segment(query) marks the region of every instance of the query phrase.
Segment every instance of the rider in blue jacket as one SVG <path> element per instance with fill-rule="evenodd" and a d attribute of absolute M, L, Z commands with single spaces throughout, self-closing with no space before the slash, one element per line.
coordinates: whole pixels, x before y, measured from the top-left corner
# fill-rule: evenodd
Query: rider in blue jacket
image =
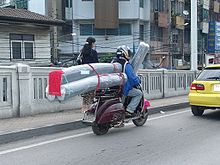
<path fill-rule="evenodd" d="M 128 96 L 132 97 L 131 101 L 127 107 L 126 110 L 128 113 L 133 114 L 137 107 L 143 95 L 141 90 L 137 87 L 140 86 L 140 80 L 139 78 L 134 71 L 132 66 L 129 62 L 129 60 L 131 52 L 129 48 L 126 46 L 124 45 L 117 48 L 116 57 L 113 62 L 118 62 L 121 64 L 122 64 L 123 71 L 127 76 L 127 80 L 125 84 L 124 85 L 123 94 L 125 97 Z"/>

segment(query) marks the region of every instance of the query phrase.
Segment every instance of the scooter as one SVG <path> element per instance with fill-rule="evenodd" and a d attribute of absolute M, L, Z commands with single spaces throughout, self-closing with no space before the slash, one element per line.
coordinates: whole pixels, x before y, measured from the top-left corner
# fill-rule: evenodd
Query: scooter
<path fill-rule="evenodd" d="M 131 99 L 130 97 L 127 97 L 124 102 L 124 105 L 122 102 L 122 96 L 121 87 L 117 86 L 96 92 L 95 97 L 95 101 L 88 110 L 84 112 L 83 122 L 92 126 L 92 129 L 95 135 L 103 135 L 107 133 L 109 129 L 113 127 L 115 128 L 119 128 L 124 126 L 124 123 L 128 123 L 131 119 L 135 126 L 140 126 L 144 125 L 148 117 L 148 109 L 147 109 L 150 105 L 150 103 L 145 99 L 144 98 L 144 93 L 141 100 L 135 111 L 135 116 L 128 114 L 125 110 Z M 141 86 L 139 87 L 143 94 L 143 92 Z"/>

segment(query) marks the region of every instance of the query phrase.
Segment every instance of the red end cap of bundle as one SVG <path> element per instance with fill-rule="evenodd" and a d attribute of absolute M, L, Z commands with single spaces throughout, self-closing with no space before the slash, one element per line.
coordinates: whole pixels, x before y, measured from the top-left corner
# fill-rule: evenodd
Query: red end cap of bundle
<path fill-rule="evenodd" d="M 61 88 L 62 74 L 65 73 L 61 70 L 53 70 L 55 71 L 51 71 L 49 74 L 49 95 L 61 96 Z"/>

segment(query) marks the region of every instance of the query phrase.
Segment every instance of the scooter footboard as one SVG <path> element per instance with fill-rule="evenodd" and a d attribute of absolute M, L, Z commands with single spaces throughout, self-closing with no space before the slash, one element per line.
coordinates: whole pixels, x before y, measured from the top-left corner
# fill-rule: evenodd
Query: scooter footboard
<path fill-rule="evenodd" d="M 101 105 L 97 111 L 96 116 L 96 122 L 99 124 L 103 124 L 112 122 L 122 120 L 124 112 L 124 108 L 123 105 L 119 99 L 110 99 L 112 100 L 108 100 L 103 104 Z"/>

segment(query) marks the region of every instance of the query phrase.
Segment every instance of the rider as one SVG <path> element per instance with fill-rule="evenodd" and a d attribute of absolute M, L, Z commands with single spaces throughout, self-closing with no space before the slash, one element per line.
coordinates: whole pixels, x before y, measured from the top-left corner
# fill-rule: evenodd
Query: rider
<path fill-rule="evenodd" d="M 123 71 L 127 76 L 127 80 L 125 84 L 124 85 L 123 93 L 124 97 L 128 96 L 132 97 L 132 98 L 126 109 L 127 112 L 133 116 L 136 109 L 142 97 L 142 91 L 137 87 L 140 87 L 140 80 L 138 76 L 135 73 L 132 66 L 129 62 L 129 57 L 130 59 L 131 52 L 129 47 L 125 45 L 124 45 L 117 47 L 116 56 L 112 62 L 118 62 L 122 65 Z"/>

